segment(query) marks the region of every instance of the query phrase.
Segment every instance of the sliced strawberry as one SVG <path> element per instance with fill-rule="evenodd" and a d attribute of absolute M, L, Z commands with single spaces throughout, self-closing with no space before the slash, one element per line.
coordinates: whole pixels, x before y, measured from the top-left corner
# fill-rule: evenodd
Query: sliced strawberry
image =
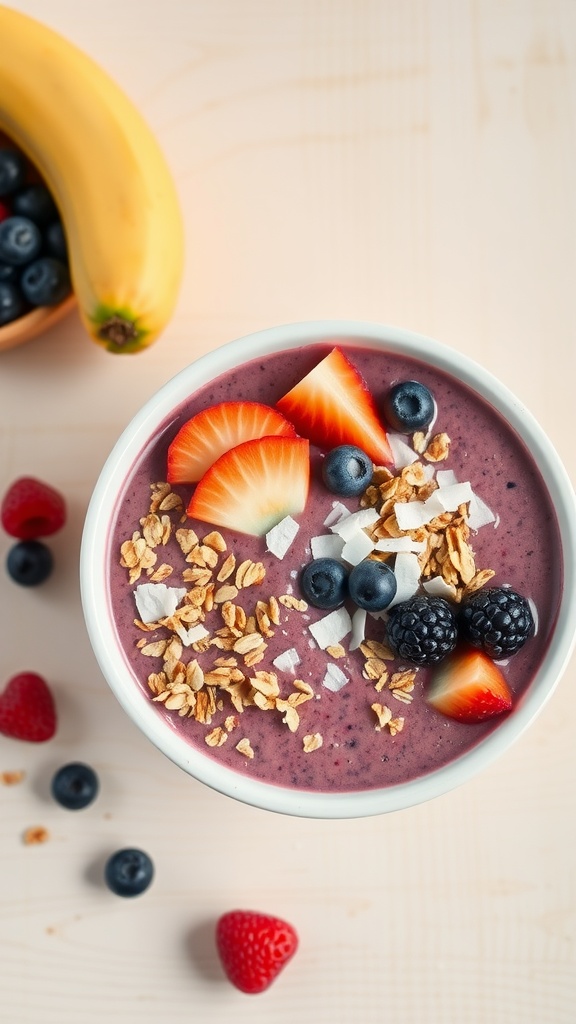
<path fill-rule="evenodd" d="M 459 721 L 476 723 L 510 710 L 512 706 L 512 694 L 504 677 L 498 666 L 485 654 L 481 651 L 466 647 L 459 649 L 441 663 L 435 672 L 427 694 L 427 701 L 440 712 Z"/>
<path fill-rule="evenodd" d="M 306 504 L 309 482 L 309 444 L 306 439 L 270 436 L 244 442 L 223 454 L 208 470 L 196 487 L 187 509 L 189 516 L 216 526 L 226 527 L 247 534 L 262 536 L 287 515 L 295 516 L 302 512 Z"/>
<path fill-rule="evenodd" d="M 182 426 L 169 446 L 167 462 L 167 480 L 172 484 L 194 483 L 199 481 L 212 464 L 225 452 L 245 441 L 271 435 L 295 437 L 294 427 L 274 408 L 257 402 L 241 401 L 227 401 L 212 406 L 195 415 Z"/>
<path fill-rule="evenodd" d="M 21 477 L 14 481 L 4 495 L 0 510 L 1 523 L 7 533 L 22 540 L 35 539 L 51 535 L 61 529 L 66 522 L 67 510 L 64 498 L 56 489 L 44 482 L 32 477 Z"/>
<path fill-rule="evenodd" d="M 56 711 L 52 694 L 45 680 L 38 674 L 31 672 L 23 672 L 10 679 L 0 697 L 0 733 L 10 737 L 31 742 L 43 742 L 52 738 L 56 730 Z"/>
<path fill-rule="evenodd" d="M 385 429 L 378 416 L 373 398 L 359 372 L 338 348 L 334 349 L 277 402 L 277 406 L 286 418 L 294 424 L 297 432 L 321 448 L 330 449 L 343 444 L 353 444 L 364 450 L 376 465 L 392 465 L 394 460 Z"/>
<path fill-rule="evenodd" d="M 298 937 L 294 928 L 285 921 L 267 914 L 244 910 L 234 910 L 223 914 L 217 922 L 216 933 L 216 944 L 223 968 L 229 980 L 241 991 L 250 994 L 256 994 L 266 990 L 297 951 Z"/>

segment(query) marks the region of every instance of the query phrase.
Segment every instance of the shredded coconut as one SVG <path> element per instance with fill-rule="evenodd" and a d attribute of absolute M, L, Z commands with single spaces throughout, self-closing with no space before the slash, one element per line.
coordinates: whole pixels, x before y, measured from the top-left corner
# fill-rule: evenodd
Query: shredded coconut
<path fill-rule="evenodd" d="M 374 547 L 374 543 L 367 533 L 360 529 L 351 536 L 344 544 L 341 555 L 342 559 L 354 566 L 358 564 L 366 558 L 372 551 Z"/>
<path fill-rule="evenodd" d="M 394 434 L 388 434 L 388 439 L 392 453 L 396 469 L 401 469 L 413 463 L 418 460 L 419 456 L 405 441 L 400 435 Z"/>
<path fill-rule="evenodd" d="M 336 693 L 349 682 L 349 678 L 346 675 L 336 664 L 328 663 L 326 667 L 326 672 L 321 684 L 332 692 Z"/>
<path fill-rule="evenodd" d="M 295 673 L 295 669 L 301 660 L 296 649 L 292 647 L 278 655 L 273 661 L 273 665 L 279 670 L 285 672 Z"/>
<path fill-rule="evenodd" d="M 344 542 L 340 536 L 330 533 L 316 536 L 311 538 L 311 550 L 313 558 L 320 558 L 324 557 L 333 558 L 337 560 L 341 559 Z"/>
<path fill-rule="evenodd" d="M 420 568 L 418 558 L 416 554 L 408 552 L 401 552 L 396 556 L 394 570 L 397 583 L 397 590 L 395 596 L 388 607 L 389 608 L 408 599 L 414 595 L 418 589 L 420 581 Z"/>
<path fill-rule="evenodd" d="M 289 515 L 285 517 L 266 534 L 266 540 L 267 550 L 279 559 L 283 559 L 294 540 L 299 530 L 299 524 Z"/>
<path fill-rule="evenodd" d="M 138 613 L 141 621 L 146 624 L 157 621 L 162 618 L 166 618 L 173 615 L 180 602 L 185 596 L 187 592 L 186 588 L 177 588 L 169 587 L 163 583 L 145 583 L 137 586 L 134 592 Z"/>
<path fill-rule="evenodd" d="M 309 631 L 320 648 L 324 650 L 329 646 L 338 644 L 352 630 L 352 620 L 347 610 L 343 607 L 332 611 L 322 618 L 313 623 L 308 626 Z"/>
<path fill-rule="evenodd" d="M 332 531 L 340 536 L 345 541 L 349 540 L 359 529 L 374 524 L 379 518 L 379 514 L 375 508 L 366 508 L 359 511 L 349 514 L 330 527 Z"/>

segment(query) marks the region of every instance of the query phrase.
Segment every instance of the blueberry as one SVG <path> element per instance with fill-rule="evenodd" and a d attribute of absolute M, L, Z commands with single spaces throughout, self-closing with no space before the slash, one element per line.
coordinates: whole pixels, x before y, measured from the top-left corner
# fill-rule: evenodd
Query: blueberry
<path fill-rule="evenodd" d="M 306 599 L 314 606 L 323 609 L 334 609 L 342 605 L 347 595 L 347 588 L 348 572 L 343 564 L 331 558 L 319 558 L 313 560 L 304 567 L 300 579 L 302 590 Z"/>
<path fill-rule="evenodd" d="M 81 762 L 71 762 L 61 767 L 53 777 L 51 787 L 53 797 L 60 805 L 70 810 L 78 810 L 84 808 L 94 801 L 98 793 L 99 787 L 99 781 L 96 772 L 88 765 Z"/>
<path fill-rule="evenodd" d="M 31 220 L 39 226 L 45 226 L 58 217 L 57 208 L 51 195 L 46 186 L 40 183 L 35 183 L 19 190 L 12 198 L 12 208 L 13 214 L 23 216 Z"/>
<path fill-rule="evenodd" d="M 41 541 L 33 539 L 21 541 L 12 546 L 8 553 L 6 565 L 9 576 L 17 583 L 24 586 L 35 586 L 44 582 L 51 574 L 53 567 L 53 558 L 51 550 Z"/>
<path fill-rule="evenodd" d="M 35 258 L 41 249 L 42 239 L 40 231 L 36 224 L 27 218 L 18 216 L 11 216 L 0 223 L 0 261 L 10 264 L 22 266 Z"/>
<path fill-rule="evenodd" d="M 331 450 L 325 457 L 322 467 L 322 475 L 325 485 L 332 492 L 342 496 L 357 496 L 363 493 L 371 481 L 373 473 L 373 464 L 368 455 L 359 447 L 351 445 L 341 445 Z"/>
<path fill-rule="evenodd" d="M 68 254 L 66 238 L 63 225 L 60 220 L 54 220 L 45 229 L 44 236 L 47 249 L 51 255 L 65 263 L 68 263 Z"/>
<path fill-rule="evenodd" d="M 18 267 L 0 261 L 0 282 L 6 282 L 15 283 L 19 280 L 20 270 Z"/>
<path fill-rule="evenodd" d="M 132 848 L 126 848 L 117 851 L 109 858 L 105 866 L 105 881 L 112 892 L 119 896 L 128 897 L 139 895 L 147 889 L 152 882 L 154 871 L 152 860 L 144 851 Z"/>
<path fill-rule="evenodd" d="M 18 150 L 6 148 L 0 150 L 0 196 L 8 195 L 18 189 L 24 184 L 26 176 L 26 162 L 24 156 Z"/>
<path fill-rule="evenodd" d="M 38 306 L 46 306 L 55 305 L 62 301 L 70 293 L 70 281 L 67 268 L 64 263 L 51 257 L 42 257 L 30 263 L 24 270 L 21 277 L 20 284 L 24 296 L 31 305 Z"/>
<path fill-rule="evenodd" d="M 364 559 L 351 570 L 348 581 L 348 586 L 350 597 L 358 607 L 371 611 L 380 611 L 386 608 L 394 598 L 397 588 L 396 576 L 392 570 L 386 563 L 373 559 Z"/>
<path fill-rule="evenodd" d="M 384 402 L 384 413 L 387 421 L 392 428 L 400 432 L 410 432 L 427 428 L 432 422 L 435 416 L 436 408 L 435 401 L 430 391 L 422 384 L 416 381 L 406 381 L 395 384 L 388 393 Z"/>
<path fill-rule="evenodd" d="M 8 280 L 4 280 L 0 279 L 0 327 L 20 317 L 25 312 L 25 303 L 21 293 L 16 284 Z"/>

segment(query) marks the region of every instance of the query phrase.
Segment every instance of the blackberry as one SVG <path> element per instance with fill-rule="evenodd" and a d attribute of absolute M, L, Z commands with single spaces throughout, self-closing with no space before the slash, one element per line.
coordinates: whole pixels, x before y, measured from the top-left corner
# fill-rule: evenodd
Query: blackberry
<path fill-rule="evenodd" d="M 459 631 L 463 639 L 496 660 L 507 657 L 517 652 L 534 631 L 534 621 L 528 600 L 509 587 L 480 589 L 462 602 L 458 618 Z"/>
<path fill-rule="evenodd" d="M 399 657 L 417 665 L 437 664 L 455 648 L 458 635 L 455 611 L 447 601 L 438 597 L 417 595 L 391 608 L 387 625 L 387 642 L 394 653 Z"/>

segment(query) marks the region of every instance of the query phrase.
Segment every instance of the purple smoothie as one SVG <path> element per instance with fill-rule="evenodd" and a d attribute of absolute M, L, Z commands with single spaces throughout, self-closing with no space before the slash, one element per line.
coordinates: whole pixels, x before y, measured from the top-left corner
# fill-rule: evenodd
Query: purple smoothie
<path fill-rule="evenodd" d="M 292 734 L 279 712 L 246 707 L 226 742 L 215 749 L 206 745 L 206 734 L 235 713 L 227 694 L 208 725 L 154 703 L 158 713 L 193 746 L 234 770 L 265 782 L 305 790 L 332 792 L 357 791 L 399 784 L 437 770 L 482 741 L 503 719 L 498 717 L 481 724 L 460 723 L 442 715 L 425 703 L 425 691 L 432 669 L 418 669 L 411 704 L 396 703 L 389 693 L 376 693 L 373 681 L 362 676 L 365 659 L 360 651 L 348 651 L 348 637 L 342 641 L 347 655 L 334 662 L 350 680 L 337 694 L 321 685 L 331 657 L 313 643 L 308 626 L 326 614 L 311 606 L 303 612 L 280 606 L 280 623 L 273 628 L 264 660 L 253 669 L 277 672 L 283 698 L 294 691 L 294 678 L 311 684 L 315 697 L 299 706 L 300 727 Z M 531 682 L 547 651 L 561 596 L 561 545 L 556 517 L 544 482 L 522 440 L 484 400 L 457 380 L 415 360 L 392 353 L 340 346 L 369 384 L 377 403 L 395 380 L 418 379 L 433 392 L 438 410 L 434 430 L 447 432 L 451 440 L 450 457 L 437 468 L 454 470 L 458 481 L 470 481 L 474 491 L 497 515 L 497 525 L 485 525 L 470 539 L 478 567 L 496 570 L 490 585 L 509 585 L 530 599 L 537 612 L 537 633 L 502 668 L 517 704 Z M 129 585 L 127 570 L 120 565 L 120 545 L 137 530 L 150 505 L 150 484 L 166 480 L 166 449 L 180 426 L 194 414 L 220 401 L 244 399 L 273 405 L 330 351 L 330 346 L 314 345 L 254 360 L 202 387 L 171 416 L 135 463 L 119 500 L 109 553 L 111 610 L 127 663 L 139 688 L 152 700 L 146 677 L 162 670 L 162 658 L 143 657 L 137 644 L 169 636 L 164 628 L 145 633 L 136 625 L 135 584 Z M 247 559 L 265 564 L 266 574 L 262 584 L 241 591 L 238 599 L 250 615 L 257 601 L 292 594 L 299 599 L 298 574 L 311 557 L 310 538 L 327 532 L 324 522 L 335 501 L 320 479 L 321 452 L 312 448 L 310 491 L 306 509 L 298 518 L 300 529 L 287 555 L 281 560 L 267 552 L 265 539 L 222 530 L 228 549 L 239 563 Z M 157 559 L 175 568 L 166 585 L 182 588 L 182 570 L 188 567 L 173 533 L 177 526 L 192 527 L 201 539 L 214 527 L 170 513 L 175 529 Z M 404 717 L 403 729 L 392 736 L 388 729 L 377 730 L 372 704 L 377 700 L 392 706 L 393 715 Z M 271 662 L 289 648 L 297 648 L 301 661 L 294 674 L 276 670 Z M 224 652 L 213 647 L 200 654 L 185 646 L 181 661 L 196 658 L 206 672 Z M 366 638 L 383 639 L 383 622 L 367 616 Z M 317 733 L 323 737 L 322 748 L 304 754 L 302 736 Z M 247 737 L 255 755 L 249 760 L 236 750 L 237 741 Z M 217 609 L 207 616 L 205 626 L 214 632 L 223 622 Z M 186 507 L 193 487 L 174 487 Z M 352 512 L 359 508 L 357 499 L 341 499 Z M 409 666 L 396 662 L 388 665 L 390 673 Z"/>

